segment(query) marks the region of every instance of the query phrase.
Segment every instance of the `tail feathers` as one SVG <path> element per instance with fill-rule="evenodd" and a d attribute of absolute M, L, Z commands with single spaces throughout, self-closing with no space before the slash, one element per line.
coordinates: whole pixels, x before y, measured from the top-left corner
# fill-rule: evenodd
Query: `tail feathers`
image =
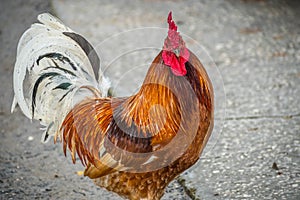
<path fill-rule="evenodd" d="M 63 32 L 67 31 L 68 32 L 73 32 L 70 28 L 63 24 L 63 22 L 57 18 L 48 13 L 45 13 L 38 15 L 37 19 L 43 24 L 56 30 Z"/>
<path fill-rule="evenodd" d="M 42 140 L 45 142 L 49 140 L 50 136 L 58 133 L 59 127 L 65 117 L 75 104 L 87 97 L 93 96 L 102 97 L 106 96 L 109 85 L 108 79 L 104 77 L 102 71 L 99 71 L 99 76 L 100 84 L 96 79 L 94 70 L 99 67 L 99 58 L 90 44 L 81 36 L 75 33 L 56 18 L 49 14 L 45 13 L 38 16 L 38 20 L 43 24 L 38 23 L 34 24 L 24 33 L 19 42 L 17 50 L 17 58 L 14 71 L 14 88 L 15 98 L 13 102 L 12 109 L 18 104 L 25 115 L 29 118 L 39 120 L 45 127 L 45 131 Z"/>

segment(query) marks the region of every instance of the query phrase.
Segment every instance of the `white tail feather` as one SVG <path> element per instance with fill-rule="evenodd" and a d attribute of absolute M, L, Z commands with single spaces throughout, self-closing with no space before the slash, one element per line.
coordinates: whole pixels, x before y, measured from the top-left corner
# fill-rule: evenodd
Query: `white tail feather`
<path fill-rule="evenodd" d="M 39 120 L 41 124 L 46 127 L 43 136 L 42 141 L 48 141 L 50 135 L 54 135 L 59 132 L 59 128 L 67 113 L 71 110 L 73 106 L 84 98 L 96 95 L 102 97 L 106 96 L 110 83 L 108 79 L 104 77 L 102 72 L 99 68 L 99 76 L 100 84 L 96 79 L 94 71 L 99 64 L 99 59 L 90 44 L 82 37 L 63 24 L 60 20 L 47 13 L 38 16 L 38 20 L 43 24 L 38 23 L 34 24 L 22 35 L 17 48 L 17 58 L 14 71 L 14 89 L 15 97 L 12 106 L 12 112 L 17 103 L 25 115 L 29 118 Z M 93 52 L 93 57 L 89 55 Z"/>

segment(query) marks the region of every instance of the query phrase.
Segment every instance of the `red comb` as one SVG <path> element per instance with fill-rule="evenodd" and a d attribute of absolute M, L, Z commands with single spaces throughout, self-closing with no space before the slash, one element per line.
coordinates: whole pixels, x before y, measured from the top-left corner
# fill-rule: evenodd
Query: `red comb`
<path fill-rule="evenodd" d="M 186 75 L 187 71 L 185 65 L 185 64 L 189 59 L 189 55 L 190 57 L 189 51 L 185 46 L 185 44 L 182 38 L 177 30 L 177 27 L 175 23 L 172 18 L 172 12 L 170 11 L 168 16 L 167 21 L 169 25 L 168 36 L 165 40 L 164 43 L 162 57 L 165 65 L 170 66 L 173 73 L 177 76 L 182 76 Z M 174 51 L 177 51 L 177 54 L 180 53 L 178 54 L 180 55 L 175 55 Z"/>
<path fill-rule="evenodd" d="M 177 31 L 177 27 L 175 23 L 172 18 L 172 11 L 170 11 L 168 17 L 167 22 L 168 20 L 169 26 L 169 30 L 172 30 Z"/>

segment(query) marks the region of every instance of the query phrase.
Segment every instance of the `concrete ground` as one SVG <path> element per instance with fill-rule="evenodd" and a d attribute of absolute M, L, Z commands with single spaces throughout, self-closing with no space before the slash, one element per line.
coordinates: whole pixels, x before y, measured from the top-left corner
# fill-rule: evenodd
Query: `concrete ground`
<path fill-rule="evenodd" d="M 147 0 L 123 2 L 119 1 L 65 1 L 59 0 L 47 1 L 35 0 L 1 1 L 0 12 L 0 55 L 1 63 L 0 84 L 0 199 L 119 199 L 119 197 L 95 186 L 88 178 L 79 176 L 75 173 L 82 168 L 80 164 L 72 165 L 70 157 L 65 158 L 62 152 L 62 145 L 50 142 L 45 145 L 40 142 L 41 133 L 38 123 L 26 119 L 19 110 L 11 114 L 10 107 L 13 98 L 12 85 L 12 73 L 15 60 L 17 42 L 24 30 L 36 21 L 37 13 L 50 12 L 56 15 L 74 30 L 83 35 L 96 47 L 101 57 L 102 66 L 111 78 L 117 94 L 124 95 L 134 92 L 142 82 L 148 64 L 158 51 L 154 47 L 161 47 L 163 39 L 159 36 L 166 30 L 152 29 L 141 29 L 111 38 L 112 35 L 135 28 L 148 27 L 167 27 L 165 20 L 167 14 L 171 9 L 181 32 L 185 34 L 188 47 L 199 51 L 200 59 L 205 63 L 214 84 L 216 93 L 216 127 L 208 147 L 197 165 L 170 184 L 163 199 L 300 199 L 300 31 L 300 1 L 254 0 L 156 1 Z M 151 51 L 144 50 L 131 55 L 121 53 L 137 48 L 140 44 L 152 47 Z M 109 65 L 116 55 L 122 55 L 120 59 L 116 59 Z M 218 71 L 213 62 L 218 66 Z"/>

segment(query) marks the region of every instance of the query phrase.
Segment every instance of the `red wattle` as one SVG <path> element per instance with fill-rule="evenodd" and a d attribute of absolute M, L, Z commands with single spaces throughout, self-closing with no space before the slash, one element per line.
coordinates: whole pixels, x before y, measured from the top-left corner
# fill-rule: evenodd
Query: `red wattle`
<path fill-rule="evenodd" d="M 188 57 L 179 56 L 179 58 L 177 58 L 175 54 L 173 52 L 167 51 L 163 51 L 162 53 L 162 57 L 165 64 L 165 65 L 170 66 L 173 73 L 177 76 L 182 76 L 186 75 L 187 71 L 185 65 L 186 62 Z M 189 52 L 188 55 L 189 57 Z"/>

